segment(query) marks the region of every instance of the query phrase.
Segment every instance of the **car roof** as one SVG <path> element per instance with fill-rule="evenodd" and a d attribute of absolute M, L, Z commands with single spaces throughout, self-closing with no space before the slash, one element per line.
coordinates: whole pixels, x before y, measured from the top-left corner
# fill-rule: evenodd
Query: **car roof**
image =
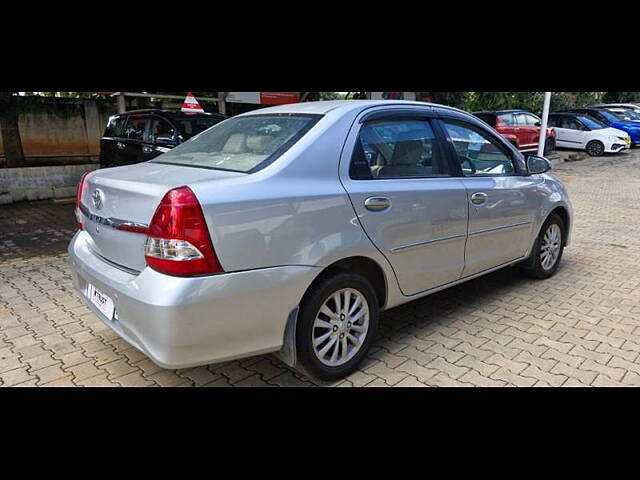
<path fill-rule="evenodd" d="M 489 110 L 473 112 L 474 115 L 479 114 L 495 114 L 514 113 L 518 113 L 522 112 L 526 113 L 530 113 L 534 115 L 536 115 L 527 110 L 521 109 L 505 109 L 503 110 L 495 110 L 491 111 Z"/>
<path fill-rule="evenodd" d="M 237 116 L 243 116 L 269 114 L 326 114 L 333 111 L 342 111 L 346 112 L 354 110 L 360 110 L 377 106 L 413 106 L 413 105 L 430 107 L 443 110 L 447 110 L 459 112 L 469 115 L 469 113 L 455 108 L 444 105 L 425 102 L 396 100 L 333 100 L 331 101 L 321 101 L 290 104 L 269 107 L 244 113 Z"/>
<path fill-rule="evenodd" d="M 594 107 L 617 107 L 631 109 L 635 109 L 640 108 L 640 105 L 635 104 L 631 103 L 604 103 L 602 104 L 596 104 L 591 106 Z"/>

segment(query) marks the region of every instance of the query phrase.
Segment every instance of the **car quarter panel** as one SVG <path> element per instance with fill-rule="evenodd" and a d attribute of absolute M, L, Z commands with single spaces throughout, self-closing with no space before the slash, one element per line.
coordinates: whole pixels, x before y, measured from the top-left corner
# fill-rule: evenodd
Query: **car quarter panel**
<path fill-rule="evenodd" d="M 277 161 L 260 171 L 213 185 L 203 181 L 189 185 L 200 201 L 209 228 L 216 253 L 225 271 L 238 271 L 287 265 L 326 266 L 349 256 L 366 256 L 377 262 L 384 271 L 388 281 L 393 278 L 389 265 L 373 246 L 360 225 L 347 194 L 338 178 L 338 163 L 346 135 L 354 115 L 330 112 L 297 143 Z"/>

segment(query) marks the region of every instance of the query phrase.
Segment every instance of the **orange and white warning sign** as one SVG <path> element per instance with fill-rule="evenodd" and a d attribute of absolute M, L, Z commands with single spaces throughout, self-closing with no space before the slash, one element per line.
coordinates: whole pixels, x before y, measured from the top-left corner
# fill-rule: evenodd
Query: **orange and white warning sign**
<path fill-rule="evenodd" d="M 181 111 L 185 113 L 204 113 L 204 111 L 191 92 L 189 92 L 182 106 Z"/>

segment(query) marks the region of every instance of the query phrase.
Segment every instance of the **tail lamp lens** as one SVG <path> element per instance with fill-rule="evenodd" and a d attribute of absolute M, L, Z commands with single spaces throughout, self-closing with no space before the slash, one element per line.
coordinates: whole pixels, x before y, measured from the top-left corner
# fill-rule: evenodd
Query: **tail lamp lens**
<path fill-rule="evenodd" d="M 82 196 L 85 188 L 86 182 L 86 178 L 89 172 L 85 172 L 81 177 L 78 186 L 77 190 L 76 203 L 76 208 L 75 213 L 77 222 L 77 226 L 79 230 L 84 230 L 84 225 L 81 212 L 80 207 L 82 200 Z"/>
<path fill-rule="evenodd" d="M 190 276 L 220 273 L 224 271 L 221 266 L 214 250 L 202 209 L 194 193 L 187 187 L 181 187 L 169 191 L 163 198 L 154 215 L 148 230 L 148 235 L 145 247 L 145 259 L 150 267 L 162 273 L 179 276 Z"/>

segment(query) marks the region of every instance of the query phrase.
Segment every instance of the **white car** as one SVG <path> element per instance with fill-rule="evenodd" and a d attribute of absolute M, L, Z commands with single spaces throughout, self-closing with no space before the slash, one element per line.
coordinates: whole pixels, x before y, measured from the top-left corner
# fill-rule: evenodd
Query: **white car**
<path fill-rule="evenodd" d="M 611 103 L 609 104 L 601 104 L 593 105 L 589 108 L 621 108 L 627 110 L 631 110 L 635 112 L 640 114 L 640 105 L 625 103 Z"/>
<path fill-rule="evenodd" d="M 617 153 L 631 147 L 631 137 L 624 131 L 609 127 L 603 123 L 591 117 L 578 113 L 553 113 L 549 115 L 548 125 L 556 130 L 556 146 L 565 148 L 584 150 L 591 156 L 600 156 L 606 153 Z"/>

